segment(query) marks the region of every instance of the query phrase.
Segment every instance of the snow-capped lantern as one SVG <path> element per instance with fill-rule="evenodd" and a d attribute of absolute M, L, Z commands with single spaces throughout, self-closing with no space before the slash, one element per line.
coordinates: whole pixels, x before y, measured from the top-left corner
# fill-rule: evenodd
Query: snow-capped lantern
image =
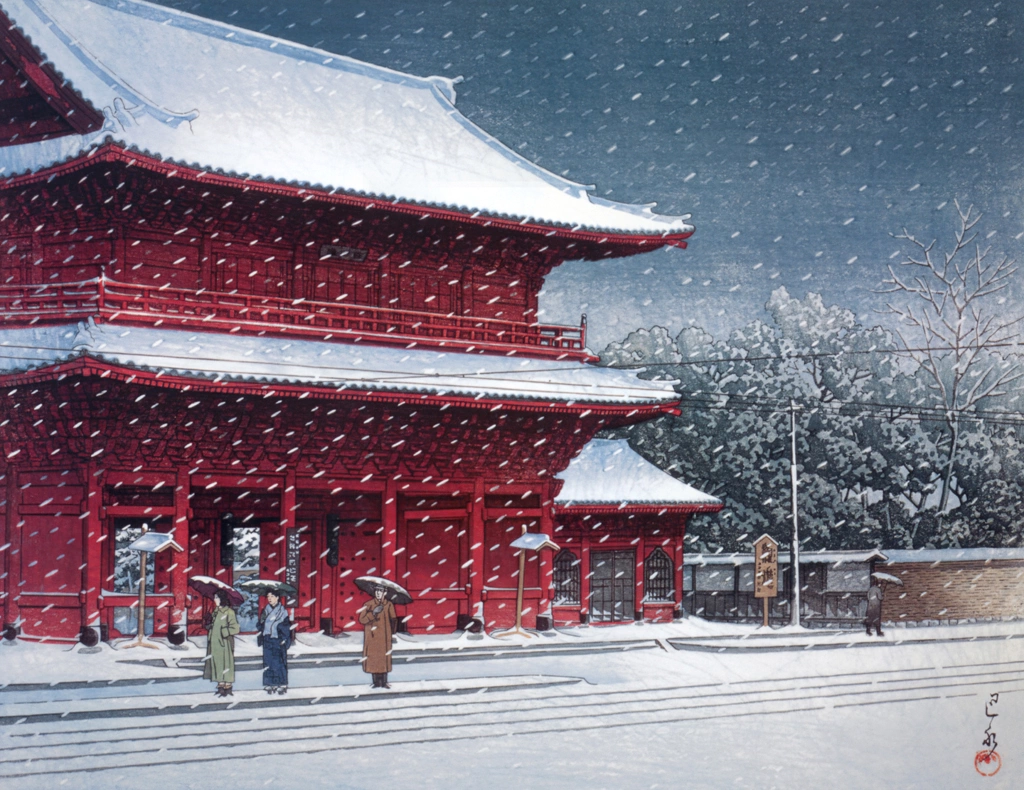
<path fill-rule="evenodd" d="M 531 550 L 539 552 L 545 549 L 559 550 L 559 546 L 552 541 L 548 535 L 541 533 L 529 533 L 525 524 L 522 528 L 522 535 L 510 543 L 510 547 L 518 549 L 519 563 L 516 605 L 516 613 L 515 628 L 494 634 L 495 638 L 514 635 L 532 637 L 533 633 L 523 629 L 522 624 L 523 603 L 526 551 Z"/>
<path fill-rule="evenodd" d="M 147 554 L 170 550 L 182 552 L 184 550 L 174 539 L 173 534 L 169 533 L 149 532 L 147 523 L 142 526 L 142 535 L 130 544 L 128 548 L 139 553 L 140 569 L 138 613 L 138 628 L 136 640 L 121 645 L 122 648 L 145 647 L 159 649 L 158 645 L 145 640 L 145 618 Z"/>

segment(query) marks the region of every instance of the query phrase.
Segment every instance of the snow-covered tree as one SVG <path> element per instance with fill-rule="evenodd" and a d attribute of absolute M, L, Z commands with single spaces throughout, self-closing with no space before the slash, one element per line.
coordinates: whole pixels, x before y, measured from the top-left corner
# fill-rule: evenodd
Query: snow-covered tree
<path fill-rule="evenodd" d="M 676 379 L 684 410 L 682 417 L 668 416 L 620 431 L 640 453 L 665 470 L 725 500 L 726 510 L 717 516 L 695 518 L 690 530 L 691 544 L 700 549 L 749 550 L 753 539 L 765 531 L 786 543 L 790 516 L 788 403 L 799 402 L 797 441 L 801 529 L 806 548 L 833 548 L 1012 545 L 1017 522 L 1011 508 L 1014 492 L 1024 488 L 1024 450 L 1014 428 L 961 418 L 959 447 L 953 476 L 961 504 L 943 520 L 935 504 L 948 459 L 941 419 L 926 409 L 934 403 L 930 377 L 918 358 L 908 356 L 906 343 L 883 328 L 862 326 L 851 311 L 828 305 L 816 293 L 799 300 L 780 287 L 766 305 L 771 321 L 754 321 L 722 341 L 693 326 L 671 338 L 665 329 L 640 330 L 610 347 L 602 362 L 634 367 L 645 364 L 644 376 Z"/>
<path fill-rule="evenodd" d="M 990 400 L 1007 394 L 1010 386 L 1024 375 L 1019 355 L 1006 351 L 1015 341 L 1022 317 L 1006 310 L 1004 294 L 1017 268 L 1013 259 L 1005 255 L 991 255 L 991 248 L 977 244 L 980 215 L 970 206 L 965 210 L 954 200 L 958 218 L 953 244 L 946 252 L 935 250 L 936 241 L 923 242 L 905 230 L 894 237 L 908 243 L 911 249 L 897 267 L 888 266 L 889 276 L 881 292 L 890 296 L 886 309 L 901 321 L 897 330 L 904 351 L 918 363 L 928 382 L 948 434 L 938 513 L 947 509 L 962 432 L 962 416 Z"/>

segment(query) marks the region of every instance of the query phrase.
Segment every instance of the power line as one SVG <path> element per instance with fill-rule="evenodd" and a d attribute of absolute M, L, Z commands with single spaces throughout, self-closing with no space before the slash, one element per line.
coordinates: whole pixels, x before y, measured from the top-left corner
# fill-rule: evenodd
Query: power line
<path fill-rule="evenodd" d="M 861 349 L 846 349 L 835 351 L 738 357 L 708 358 L 697 360 L 683 360 L 668 362 L 660 362 L 638 363 L 630 365 L 607 365 L 622 369 L 642 369 L 654 367 L 667 367 L 767 361 L 782 361 L 838 357 L 846 355 L 860 355 L 877 354 L 904 355 L 922 352 L 949 352 L 970 350 L 962 347 L 946 346 L 928 346 L 924 347 L 909 347 L 901 349 L 881 349 L 877 348 Z M 1024 342 L 985 343 L 984 348 L 1014 348 L 1024 350 Z"/>
<path fill-rule="evenodd" d="M 754 405 L 719 403 L 696 400 L 684 400 L 682 404 L 684 408 L 696 411 L 727 411 L 759 414 L 776 417 L 787 414 L 788 410 L 784 407 L 772 408 L 758 408 Z M 1009 415 L 1020 415 L 1021 419 L 1008 419 L 965 412 L 957 417 L 959 421 L 983 423 L 992 425 L 1015 426 L 1024 426 L 1024 413 L 1005 413 Z M 919 422 L 939 422 L 939 417 L 927 411 L 915 411 L 904 409 L 894 418 L 886 421 L 905 420 L 915 420 Z M 826 406 L 819 405 L 805 411 L 809 413 L 819 410 L 840 416 L 857 417 L 879 417 L 878 411 L 856 411 L 844 414 L 837 409 L 830 409 Z"/>

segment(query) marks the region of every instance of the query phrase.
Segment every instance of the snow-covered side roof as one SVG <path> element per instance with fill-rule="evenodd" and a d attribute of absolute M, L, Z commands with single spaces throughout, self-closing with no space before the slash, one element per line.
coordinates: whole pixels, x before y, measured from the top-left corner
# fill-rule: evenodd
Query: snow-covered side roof
<path fill-rule="evenodd" d="M 847 563 L 865 563 L 873 560 L 884 563 L 889 554 L 875 549 L 862 551 L 850 550 L 840 551 L 800 552 L 800 564 L 811 563 L 820 563 L 834 565 L 841 565 Z M 753 565 L 755 560 L 752 553 L 724 553 L 711 555 L 693 554 L 684 554 L 684 564 L 695 565 Z M 779 564 L 788 564 L 791 560 L 789 551 L 778 551 L 778 560 Z"/>
<path fill-rule="evenodd" d="M 136 0 L 0 0 L 0 8 L 64 78 L 107 119 L 101 131 L 0 149 L 0 166 L 4 175 L 35 171 L 75 157 L 107 140 L 178 164 L 267 181 L 278 181 L 550 225 L 643 235 L 679 234 L 693 231 L 684 219 L 655 215 L 650 207 L 614 203 L 590 195 L 587 188 L 534 165 L 467 120 L 455 108 L 454 80 L 438 77 L 420 78 Z"/>
<path fill-rule="evenodd" d="M 592 439 L 557 477 L 565 483 L 555 502 L 556 506 L 565 507 L 595 505 L 662 505 L 671 506 L 684 505 L 721 506 L 721 501 L 682 482 L 663 471 L 632 450 L 626 440 Z"/>
<path fill-rule="evenodd" d="M 889 563 L 924 563 L 978 561 L 997 560 L 1024 560 L 1024 548 L 980 548 L 958 549 L 945 549 L 893 550 L 887 552 Z"/>
<path fill-rule="evenodd" d="M 677 398 L 670 382 L 641 381 L 630 371 L 571 362 L 318 341 L 96 324 L 89 322 L 69 325 L 0 330 L 0 373 L 22 372 L 85 356 L 117 366 L 201 379 L 300 385 L 497 399 L 534 400 L 564 403 L 643 405 L 674 402 Z"/>

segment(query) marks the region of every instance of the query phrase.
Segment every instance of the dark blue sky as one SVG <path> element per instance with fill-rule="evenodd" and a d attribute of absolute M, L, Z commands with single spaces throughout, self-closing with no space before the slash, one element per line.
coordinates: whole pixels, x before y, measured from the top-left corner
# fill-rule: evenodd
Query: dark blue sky
<path fill-rule="evenodd" d="M 597 194 L 628 202 L 657 202 L 660 213 L 690 213 L 697 228 L 689 249 L 608 262 L 565 264 L 549 278 L 542 304 L 545 320 L 575 323 L 587 311 L 595 349 L 639 326 L 696 324 L 719 329 L 757 316 L 771 289 L 784 284 L 797 295 L 813 289 L 875 321 L 869 310 L 881 302 L 873 293 L 900 245 L 889 236 L 905 227 L 924 238 L 951 236 L 954 197 L 983 211 L 982 234 L 995 250 L 1024 258 L 1024 145 L 1024 8 L 1018 3 L 817 0 L 578 2 L 485 2 L 473 0 L 370 3 L 345 0 L 211 0 L 180 2 L 164 0 L 167 5 L 415 74 L 462 75 L 457 106 L 465 115 L 509 145 L 548 169 L 597 187 Z"/>

